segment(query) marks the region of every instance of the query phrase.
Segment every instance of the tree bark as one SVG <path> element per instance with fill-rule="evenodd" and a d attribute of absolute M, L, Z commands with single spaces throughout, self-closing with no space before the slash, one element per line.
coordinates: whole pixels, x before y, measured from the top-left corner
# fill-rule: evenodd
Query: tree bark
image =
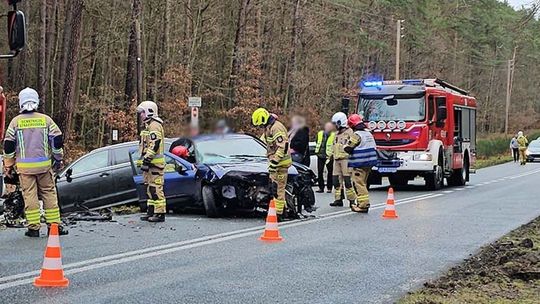
<path fill-rule="evenodd" d="M 142 12 L 142 4 L 141 0 L 133 0 L 132 7 L 131 22 L 131 26 L 129 40 L 128 54 L 126 71 L 125 86 L 124 90 L 125 98 L 125 103 L 120 107 L 125 107 L 129 105 L 136 95 L 139 87 L 137 82 L 138 72 L 138 61 L 142 60 L 141 54 L 140 35 L 140 23 L 139 19 Z"/>
<path fill-rule="evenodd" d="M 296 88 L 295 84 L 296 70 L 296 49 L 298 44 L 300 28 L 300 12 L 301 0 L 296 0 L 293 13 L 293 20 L 290 51 L 289 64 L 288 62 L 286 81 L 288 84 L 284 102 L 283 107 L 284 112 L 286 112 L 288 108 L 294 105 L 295 100 Z"/>
<path fill-rule="evenodd" d="M 76 100 L 78 68 L 81 45 L 82 18 L 83 16 L 84 0 L 71 0 L 72 7 L 71 12 L 71 23 L 67 25 L 71 28 L 69 40 L 70 41 L 68 51 L 66 54 L 66 62 L 65 79 L 63 86 L 62 103 L 62 110 L 59 114 L 58 122 L 61 129 L 64 133 L 65 138 L 69 138 L 71 131 L 71 124 L 75 107 Z"/>
<path fill-rule="evenodd" d="M 244 34 L 245 29 L 246 17 L 246 11 L 249 4 L 251 0 L 241 0 L 240 6 L 238 11 L 236 29 L 234 39 L 232 52 L 231 57 L 231 65 L 228 83 L 228 88 L 229 92 L 227 105 L 228 109 L 233 108 L 236 95 L 235 89 L 236 90 L 237 79 L 240 68 L 239 51 L 241 40 Z"/>

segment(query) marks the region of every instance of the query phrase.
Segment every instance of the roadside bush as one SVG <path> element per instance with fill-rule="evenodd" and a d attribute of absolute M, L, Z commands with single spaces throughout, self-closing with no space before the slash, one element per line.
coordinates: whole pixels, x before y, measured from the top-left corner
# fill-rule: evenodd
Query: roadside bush
<path fill-rule="evenodd" d="M 478 158 L 483 159 L 508 154 L 510 154 L 509 145 L 512 136 L 504 135 L 490 135 L 483 138 L 479 138 L 477 142 L 477 154 Z M 526 137 L 531 141 L 536 139 L 540 137 L 540 131 L 531 131 L 525 133 Z"/>

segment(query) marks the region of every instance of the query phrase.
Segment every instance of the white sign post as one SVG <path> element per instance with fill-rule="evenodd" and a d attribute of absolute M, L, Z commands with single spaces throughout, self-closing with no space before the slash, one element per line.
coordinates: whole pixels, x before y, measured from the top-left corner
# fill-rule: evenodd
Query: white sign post
<path fill-rule="evenodd" d="M 199 130 L 199 109 L 202 105 L 202 98 L 200 97 L 189 97 L 188 101 L 188 105 L 191 109 L 191 132 L 193 136 L 198 134 Z"/>

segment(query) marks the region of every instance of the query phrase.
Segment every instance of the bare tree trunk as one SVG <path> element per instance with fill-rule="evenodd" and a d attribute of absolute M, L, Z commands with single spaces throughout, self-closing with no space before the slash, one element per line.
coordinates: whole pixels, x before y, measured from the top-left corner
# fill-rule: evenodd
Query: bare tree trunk
<path fill-rule="evenodd" d="M 68 51 L 66 54 L 66 59 L 65 81 L 63 86 L 62 103 L 62 110 L 59 115 L 58 123 L 66 138 L 69 138 L 71 130 L 70 126 L 72 121 L 76 100 L 78 67 L 79 61 L 81 44 L 82 16 L 84 5 L 84 0 L 71 0 L 72 7 L 71 12 L 71 24 L 66 25 L 71 28 L 71 34 L 69 40 L 70 41 Z"/>
<path fill-rule="evenodd" d="M 234 104 L 236 94 L 235 93 L 238 75 L 240 69 L 239 52 L 240 45 L 243 34 L 244 35 L 246 19 L 246 11 L 249 4 L 251 0 L 241 0 L 241 4 L 238 11 L 236 28 L 235 35 L 231 57 L 231 65 L 228 84 L 229 95 L 227 104 L 229 109 L 233 107 L 233 102 Z"/>
<path fill-rule="evenodd" d="M 128 55 L 126 71 L 126 75 L 124 92 L 125 96 L 125 103 L 123 106 L 129 105 L 136 95 L 138 88 L 137 80 L 138 74 L 138 59 L 142 60 L 141 56 L 140 35 L 140 24 L 139 19 L 142 12 L 142 4 L 141 0 L 133 0 L 131 17 L 132 21 L 129 40 Z"/>
<path fill-rule="evenodd" d="M 165 53 L 164 58 L 162 63 L 162 67 L 161 72 L 165 72 L 169 63 L 170 57 L 170 27 L 171 17 L 170 19 L 171 13 L 171 0 L 165 0 L 164 26 L 163 43 L 163 49 Z"/>
<path fill-rule="evenodd" d="M 288 108 L 294 104 L 296 91 L 295 93 L 296 61 L 297 61 L 296 54 L 296 49 L 298 44 L 300 28 L 300 4 L 301 0 L 296 0 L 293 13 L 293 20 L 290 55 L 287 70 L 286 82 L 288 82 L 287 93 L 286 91 L 285 98 L 283 108 L 286 113 Z"/>
<path fill-rule="evenodd" d="M 41 112 L 44 109 L 47 101 L 47 91 L 48 85 L 47 78 L 47 70 L 46 66 L 47 62 L 47 8 L 47 0 L 41 0 L 40 15 L 40 44 L 38 60 L 38 91 L 41 99 L 40 108 Z"/>

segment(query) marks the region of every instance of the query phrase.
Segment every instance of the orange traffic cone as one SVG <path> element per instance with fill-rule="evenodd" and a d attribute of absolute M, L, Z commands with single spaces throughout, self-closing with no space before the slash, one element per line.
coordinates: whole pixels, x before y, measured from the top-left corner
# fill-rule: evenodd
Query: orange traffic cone
<path fill-rule="evenodd" d="M 394 219 L 398 218 L 398 216 L 396 212 L 394 199 L 394 192 L 392 187 L 389 187 L 386 205 L 383 215 L 381 216 L 386 219 Z"/>
<path fill-rule="evenodd" d="M 69 284 L 69 280 L 64 276 L 61 258 L 61 252 L 58 228 L 58 224 L 54 223 L 50 226 L 50 231 L 43 264 L 40 276 L 35 278 L 34 285 L 38 287 L 67 287 Z"/>
<path fill-rule="evenodd" d="M 269 206 L 266 222 L 266 226 L 263 235 L 259 238 L 261 241 L 274 242 L 282 241 L 284 239 L 279 235 L 277 216 L 275 204 L 274 200 L 271 200 Z"/>

